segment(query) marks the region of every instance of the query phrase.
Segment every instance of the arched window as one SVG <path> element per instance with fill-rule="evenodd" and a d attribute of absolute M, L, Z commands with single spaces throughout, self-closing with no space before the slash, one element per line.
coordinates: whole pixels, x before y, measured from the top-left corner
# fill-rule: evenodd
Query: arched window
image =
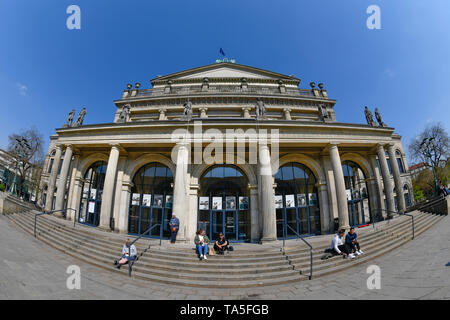
<path fill-rule="evenodd" d="M 277 218 L 277 236 L 281 239 L 285 233 L 288 236 L 295 236 L 295 233 L 300 234 L 318 234 L 321 232 L 320 223 L 320 213 L 316 183 L 316 178 L 310 169 L 304 165 L 299 163 L 289 163 L 282 166 L 275 175 L 275 182 L 277 185 L 275 192 L 275 203 Z"/>
<path fill-rule="evenodd" d="M 199 210 L 198 219 L 198 228 L 205 229 L 211 240 L 217 239 L 220 232 L 224 233 L 225 237 L 229 240 L 236 241 L 249 241 L 251 237 L 250 228 L 251 224 L 250 213 L 250 204 L 248 194 L 248 179 L 241 169 L 236 166 L 230 165 L 218 165 L 209 168 L 202 176 L 200 180 L 200 193 L 198 206 Z"/>
<path fill-rule="evenodd" d="M 128 230 L 130 234 L 140 234 L 145 233 L 148 229 L 154 227 L 148 236 L 159 237 L 161 231 L 164 238 L 170 237 L 169 222 L 172 215 L 173 193 L 173 175 L 171 170 L 163 164 L 154 162 L 146 165 L 140 168 L 135 175 L 133 179 L 132 195 L 130 201 L 129 221 Z"/>
<path fill-rule="evenodd" d="M 85 174 L 82 187 L 82 191 L 79 212 L 79 222 L 93 226 L 98 226 L 99 222 L 102 196 L 104 185 L 107 163 L 103 161 L 98 161 L 89 167 Z"/>
<path fill-rule="evenodd" d="M 366 179 L 365 174 L 357 163 L 350 161 L 343 161 L 342 166 L 347 196 L 349 216 L 349 223 L 353 226 L 361 225 L 371 221 L 370 213 L 368 189 L 365 179 Z"/>

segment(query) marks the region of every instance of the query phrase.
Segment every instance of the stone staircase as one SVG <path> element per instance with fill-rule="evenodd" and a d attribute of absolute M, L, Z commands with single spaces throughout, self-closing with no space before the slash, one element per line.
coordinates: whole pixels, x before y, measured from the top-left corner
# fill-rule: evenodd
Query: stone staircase
<path fill-rule="evenodd" d="M 225 256 L 209 256 L 208 261 L 199 261 L 193 247 L 184 249 L 177 247 L 159 246 L 159 240 L 141 239 L 135 244 L 139 254 L 133 267 L 132 277 L 166 284 L 194 287 L 223 288 L 243 288 L 287 284 L 309 279 L 310 254 L 309 249 L 299 240 L 289 240 L 283 253 L 279 247 L 267 247 L 256 245 L 247 245 L 245 249 L 235 245 L 236 250 Z M 120 254 L 125 238 L 132 236 L 114 234 L 79 225 L 74 228 L 70 222 L 51 216 L 40 216 L 38 219 L 37 238 L 48 245 L 80 260 L 107 270 L 125 275 L 128 275 L 128 267 L 124 266 L 119 270 L 113 267 L 113 262 Z M 324 250 L 329 247 L 330 241 L 326 239 L 313 243 L 314 253 L 314 263 L 313 278 L 341 271 L 383 255 L 410 241 L 412 237 L 411 217 L 401 216 L 366 232 L 357 233 L 364 254 L 352 260 L 338 256 L 325 260 L 320 260 Z M 416 226 L 415 233 L 416 237 L 446 216 L 413 211 Z M 34 218 L 35 210 L 21 213 L 6 215 L 11 222 L 28 233 L 33 234 Z"/>

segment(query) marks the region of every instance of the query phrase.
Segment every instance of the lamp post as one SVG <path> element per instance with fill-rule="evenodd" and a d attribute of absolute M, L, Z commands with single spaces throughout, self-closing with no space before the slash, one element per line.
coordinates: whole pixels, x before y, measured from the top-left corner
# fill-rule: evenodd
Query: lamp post
<path fill-rule="evenodd" d="M 432 166 L 432 170 L 434 182 L 434 188 L 433 197 L 436 197 L 438 194 L 436 169 L 434 165 L 433 165 L 431 152 L 429 149 L 430 145 L 434 150 L 435 146 L 434 142 L 435 138 L 433 137 L 430 138 L 424 138 L 420 144 L 421 150 L 425 156 L 429 158 L 431 162 Z"/>
<path fill-rule="evenodd" d="M 11 187 L 9 191 L 12 195 L 13 194 L 18 191 L 20 195 L 20 190 L 17 190 L 17 172 L 18 166 L 20 161 L 23 161 L 24 157 L 28 155 L 28 154 L 31 150 L 31 148 L 28 142 L 28 140 L 23 137 L 19 137 L 21 138 L 16 138 L 16 142 L 17 142 L 14 147 L 15 152 L 18 156 L 15 167 L 15 172 L 13 182 Z M 26 177 L 21 177 L 24 178 Z"/>

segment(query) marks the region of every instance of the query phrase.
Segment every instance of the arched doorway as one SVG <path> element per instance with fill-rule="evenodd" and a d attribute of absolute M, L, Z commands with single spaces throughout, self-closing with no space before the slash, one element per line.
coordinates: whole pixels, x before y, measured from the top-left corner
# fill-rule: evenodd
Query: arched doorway
<path fill-rule="evenodd" d="M 363 225 L 367 223 L 371 222 L 369 200 L 368 188 L 365 180 L 366 178 L 364 173 L 360 166 L 354 162 L 350 161 L 344 161 L 342 164 L 348 203 L 349 222 L 351 226 Z"/>
<path fill-rule="evenodd" d="M 82 223 L 93 226 L 98 226 L 99 222 L 102 196 L 107 166 L 107 162 L 99 161 L 89 167 L 85 174 L 82 189 L 79 212 L 79 222 Z"/>
<path fill-rule="evenodd" d="M 291 237 L 296 236 L 292 230 L 299 234 L 320 234 L 320 213 L 316 183 L 316 178 L 310 169 L 303 164 L 291 162 L 284 165 L 280 168 L 275 176 L 275 182 L 277 185 L 275 192 L 275 204 L 277 220 L 277 237 L 282 238 L 284 234 Z M 284 225 L 283 221 L 287 222 Z"/>
<path fill-rule="evenodd" d="M 250 241 L 250 227 L 251 223 L 250 214 L 250 204 L 248 194 L 248 180 L 242 170 L 235 166 L 231 165 L 212 166 L 202 175 L 200 182 L 200 193 L 198 207 L 198 228 L 204 228 L 211 240 L 217 239 L 220 232 L 223 232 L 226 238 L 231 241 Z"/>
<path fill-rule="evenodd" d="M 156 225 L 160 225 L 161 227 L 154 227 L 148 235 L 151 237 L 159 237 L 161 231 L 163 237 L 167 239 L 170 235 L 169 224 L 172 215 L 173 193 L 173 173 L 168 167 L 160 163 L 153 162 L 142 167 L 138 170 L 133 179 L 132 196 L 131 194 L 130 204 L 128 230 L 129 234 L 140 234 L 144 233 L 150 228 Z"/>

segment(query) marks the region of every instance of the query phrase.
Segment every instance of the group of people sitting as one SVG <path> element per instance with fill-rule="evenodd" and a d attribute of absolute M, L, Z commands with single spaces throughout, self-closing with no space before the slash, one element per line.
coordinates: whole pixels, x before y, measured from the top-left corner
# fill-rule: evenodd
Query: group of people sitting
<path fill-rule="evenodd" d="M 329 252 L 333 255 L 343 255 L 344 257 L 352 259 L 359 255 L 365 253 L 361 250 L 360 245 L 357 239 L 357 235 L 353 226 L 349 231 L 345 237 L 345 242 L 341 241 L 345 233 L 345 229 L 340 229 L 333 239 L 331 245 Z"/>
<path fill-rule="evenodd" d="M 206 231 L 203 229 L 199 229 L 196 233 L 194 240 L 196 246 L 196 250 L 200 260 L 207 260 L 208 250 L 209 249 L 208 245 L 210 244 L 210 240 L 206 234 Z M 225 239 L 224 235 L 221 231 L 219 234 L 219 239 L 215 241 L 214 246 L 214 250 L 217 254 L 222 255 L 230 250 L 229 242 Z"/>

